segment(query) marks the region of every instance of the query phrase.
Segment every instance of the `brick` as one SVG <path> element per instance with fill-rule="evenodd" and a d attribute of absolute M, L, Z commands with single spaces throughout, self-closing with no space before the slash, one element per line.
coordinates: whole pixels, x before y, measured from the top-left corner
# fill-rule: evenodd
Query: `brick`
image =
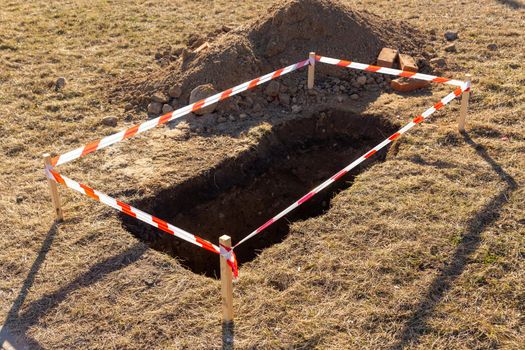
<path fill-rule="evenodd" d="M 377 65 L 380 66 L 388 68 L 393 68 L 396 62 L 398 55 L 398 51 L 394 49 L 388 48 L 383 48 L 380 53 L 377 59 Z"/>
<path fill-rule="evenodd" d="M 414 58 L 406 54 L 399 54 L 399 59 L 401 70 L 414 72 L 418 72 L 418 67 L 416 62 Z"/>
<path fill-rule="evenodd" d="M 414 79 L 403 78 L 399 78 L 391 81 L 391 86 L 393 90 L 400 92 L 408 92 L 416 90 L 422 88 L 426 87 L 431 84 L 430 83 L 430 82 L 422 80 Z"/>

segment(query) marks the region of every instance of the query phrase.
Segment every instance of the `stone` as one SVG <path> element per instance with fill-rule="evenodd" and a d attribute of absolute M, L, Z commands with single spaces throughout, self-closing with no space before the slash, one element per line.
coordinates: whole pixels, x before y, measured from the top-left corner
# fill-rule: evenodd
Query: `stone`
<path fill-rule="evenodd" d="M 174 110 L 172 106 L 169 104 L 164 104 L 162 108 L 162 114 L 165 114 L 173 111 Z"/>
<path fill-rule="evenodd" d="M 179 98 L 181 95 L 182 94 L 182 90 L 180 86 L 176 85 L 176 86 L 171 87 L 168 92 L 169 96 L 173 98 Z"/>
<path fill-rule="evenodd" d="M 282 105 L 286 106 L 290 105 L 290 95 L 284 93 L 280 93 L 279 96 L 279 100 Z"/>
<path fill-rule="evenodd" d="M 113 127 L 117 126 L 118 121 L 117 117 L 113 116 L 107 116 L 103 118 L 101 122 L 102 122 L 103 125 Z"/>
<path fill-rule="evenodd" d="M 55 85 L 55 91 L 58 91 L 64 88 L 66 84 L 66 79 L 64 77 L 60 77 L 56 80 Z"/>
<path fill-rule="evenodd" d="M 133 105 L 131 103 L 127 103 L 124 107 L 124 108 L 125 111 L 129 111 L 133 109 Z"/>
<path fill-rule="evenodd" d="M 278 96 L 280 89 L 280 85 L 278 81 L 273 80 L 266 86 L 265 93 L 267 96 L 274 97 Z"/>
<path fill-rule="evenodd" d="M 430 60 L 430 64 L 435 65 L 439 67 L 444 67 L 446 64 L 446 62 L 444 58 L 438 57 Z"/>
<path fill-rule="evenodd" d="M 219 123 L 223 123 L 227 121 L 227 119 L 225 117 L 221 116 L 217 118 L 217 122 Z"/>
<path fill-rule="evenodd" d="M 254 102 L 253 98 L 252 98 L 249 96 L 245 96 L 244 101 L 245 105 L 249 108 L 251 108 L 253 106 Z"/>
<path fill-rule="evenodd" d="M 342 95 L 338 95 L 336 98 L 339 103 L 342 103 L 344 101 L 344 97 Z"/>
<path fill-rule="evenodd" d="M 369 85 L 377 84 L 376 83 L 376 82 L 374 78 L 371 77 L 367 79 L 366 83 Z"/>
<path fill-rule="evenodd" d="M 261 105 L 262 104 L 256 103 L 253 108 L 253 111 L 256 112 L 262 112 L 263 108 Z"/>
<path fill-rule="evenodd" d="M 357 100 L 359 99 L 359 95 L 357 94 L 353 94 L 349 97 L 353 100 Z"/>
<path fill-rule="evenodd" d="M 160 92 L 155 92 L 151 98 L 152 103 L 153 102 L 157 102 L 163 104 L 168 103 L 169 101 L 169 99 L 164 93 Z"/>
<path fill-rule="evenodd" d="M 302 111 L 302 107 L 298 105 L 293 105 L 292 108 L 292 113 L 297 114 L 295 113 L 300 113 Z"/>
<path fill-rule="evenodd" d="M 497 44 L 493 43 L 489 44 L 488 43 L 487 48 L 491 51 L 496 51 L 498 48 Z"/>
<path fill-rule="evenodd" d="M 151 114 L 160 114 L 162 110 L 163 104 L 158 102 L 152 102 L 148 104 L 147 108 L 147 112 Z"/>
<path fill-rule="evenodd" d="M 445 39 L 448 41 L 453 41 L 458 39 L 458 32 L 456 31 L 446 31 L 444 34 Z"/>
<path fill-rule="evenodd" d="M 217 92 L 212 84 L 203 84 L 205 85 L 200 85 L 193 89 L 190 94 L 189 104 L 192 104 L 206 98 L 211 96 L 217 94 Z M 211 113 L 216 109 L 218 102 L 209 106 L 205 107 L 193 112 L 194 114 L 199 115 L 203 115 Z"/>
<path fill-rule="evenodd" d="M 356 80 L 357 84 L 360 86 L 362 86 L 366 84 L 367 80 L 366 76 L 359 76 Z"/>
<path fill-rule="evenodd" d="M 455 52 L 457 51 L 456 46 L 456 44 L 454 43 L 452 43 L 450 44 L 446 46 L 445 46 L 444 50 L 447 52 Z"/>
<path fill-rule="evenodd" d="M 246 113 L 242 113 L 239 115 L 239 119 L 241 120 L 245 120 L 244 119 L 248 118 L 248 115 Z"/>

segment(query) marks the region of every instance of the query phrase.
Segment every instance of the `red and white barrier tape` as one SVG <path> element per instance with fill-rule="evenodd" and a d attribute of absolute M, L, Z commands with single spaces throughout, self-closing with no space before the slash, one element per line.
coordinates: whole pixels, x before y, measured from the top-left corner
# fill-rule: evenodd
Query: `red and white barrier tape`
<path fill-rule="evenodd" d="M 51 162 L 53 166 L 61 165 L 84 156 L 88 154 L 124 140 L 138 134 L 168 122 L 179 118 L 205 107 L 226 99 L 239 93 L 245 91 L 294 71 L 310 64 L 308 59 L 267 74 L 224 91 L 199 101 L 145 122 L 88 144 L 53 158 Z"/>
<path fill-rule="evenodd" d="M 158 218 L 100 192 L 66 177 L 58 173 L 51 168 L 45 167 L 47 177 L 65 186 L 113 208 L 150 225 L 179 238 L 205 249 L 223 256 L 227 259 L 228 264 L 232 270 L 234 277 L 238 278 L 238 271 L 237 262 L 235 254 L 231 248 L 221 246 L 219 247 L 206 240 L 201 238 Z"/>
<path fill-rule="evenodd" d="M 320 56 L 316 56 L 314 61 L 355 69 L 447 84 L 459 87 L 436 104 L 414 119 L 398 131 L 347 166 L 261 226 L 240 241 L 232 248 L 216 245 L 129 205 L 57 173 L 50 167 L 45 169 L 47 177 L 67 187 L 77 191 L 126 214 L 189 242 L 225 257 L 232 270 L 234 277 L 238 277 L 237 261 L 233 249 L 262 231 L 336 181 L 344 175 L 416 125 L 420 123 L 452 100 L 470 89 L 470 83 L 446 78 L 347 61 Z M 314 64 L 313 60 L 307 59 L 236 86 L 212 96 L 153 119 L 88 144 L 56 157 L 52 159 L 52 165 L 57 166 L 82 157 L 97 150 L 101 149 L 168 122 L 177 119 L 207 106 L 211 105 L 276 78 L 294 71 L 310 64 Z"/>
<path fill-rule="evenodd" d="M 415 118 L 399 130 L 373 148 L 324 182 L 309 192 L 297 201 L 269 220 L 240 241 L 233 247 L 235 248 L 244 242 L 263 231 L 281 218 L 312 198 L 318 193 L 339 179 L 361 163 L 372 156 L 387 145 L 396 139 L 416 125 L 422 122 L 432 114 L 446 105 L 455 98 L 459 96 L 464 92 L 470 90 L 470 84 L 466 82 L 444 98 L 432 107 L 428 109 L 419 116 Z"/>
<path fill-rule="evenodd" d="M 464 86 L 465 82 L 457 80 L 440 77 L 419 73 L 412 72 L 377 66 L 348 61 L 326 57 L 317 55 L 315 59 L 319 62 L 344 67 L 371 72 L 380 73 L 408 78 L 428 81 L 438 83 L 443 83 L 460 87 Z"/>

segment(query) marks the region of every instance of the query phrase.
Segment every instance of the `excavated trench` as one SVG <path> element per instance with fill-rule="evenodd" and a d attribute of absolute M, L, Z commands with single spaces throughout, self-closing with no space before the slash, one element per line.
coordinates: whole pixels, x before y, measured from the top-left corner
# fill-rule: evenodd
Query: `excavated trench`
<path fill-rule="evenodd" d="M 339 110 L 329 110 L 303 118 L 298 118 L 274 126 L 271 132 L 262 138 L 256 146 L 233 157 L 226 159 L 210 170 L 185 182 L 164 190 L 149 198 L 133 203 L 137 207 L 214 243 L 224 234 L 230 235 L 234 243 L 240 240 L 266 221 L 395 131 L 396 127 L 387 117 L 365 114 L 359 115 Z M 317 216 L 328 210 L 332 196 L 341 190 L 350 187 L 355 176 L 373 163 L 384 160 L 387 151 L 383 150 L 320 194 L 236 249 L 236 253 L 240 264 L 253 260 L 261 250 L 280 242 L 287 236 L 291 222 Z M 176 257 L 182 264 L 196 273 L 214 277 L 219 276 L 219 260 L 218 256 L 134 219 L 121 215 L 122 223 L 133 234 L 149 243 L 151 247 Z"/>

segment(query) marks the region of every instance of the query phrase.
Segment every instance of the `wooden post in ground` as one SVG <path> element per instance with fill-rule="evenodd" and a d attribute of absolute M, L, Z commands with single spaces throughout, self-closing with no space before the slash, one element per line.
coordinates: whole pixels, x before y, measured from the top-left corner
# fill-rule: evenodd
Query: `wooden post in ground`
<path fill-rule="evenodd" d="M 60 199 L 56 182 L 48 178 L 48 183 L 49 185 L 52 202 L 54 207 L 56 216 L 58 221 L 62 221 L 63 219 L 63 213 L 60 202 Z M 43 155 L 44 163 L 46 167 L 51 167 L 51 158 L 50 154 L 47 153 Z"/>
<path fill-rule="evenodd" d="M 310 52 L 309 55 L 310 65 L 309 63 L 308 70 L 308 80 L 307 85 L 308 89 L 312 89 L 314 85 L 315 73 L 315 52 Z"/>
<path fill-rule="evenodd" d="M 225 257 L 221 255 L 220 258 L 220 265 L 221 287 L 222 300 L 223 318 L 223 323 L 233 322 L 233 279 L 232 272 L 229 266 Z M 224 235 L 219 238 L 219 244 L 225 247 L 231 248 L 232 245 L 230 236 Z"/>
<path fill-rule="evenodd" d="M 465 130 L 465 124 L 469 103 L 470 94 L 470 90 L 468 91 L 463 92 L 461 100 L 460 113 L 460 114 L 458 118 L 458 128 L 459 132 L 464 132 Z M 472 79 L 472 75 L 470 74 L 466 74 L 465 76 L 466 80 L 469 84 L 470 85 Z"/>

